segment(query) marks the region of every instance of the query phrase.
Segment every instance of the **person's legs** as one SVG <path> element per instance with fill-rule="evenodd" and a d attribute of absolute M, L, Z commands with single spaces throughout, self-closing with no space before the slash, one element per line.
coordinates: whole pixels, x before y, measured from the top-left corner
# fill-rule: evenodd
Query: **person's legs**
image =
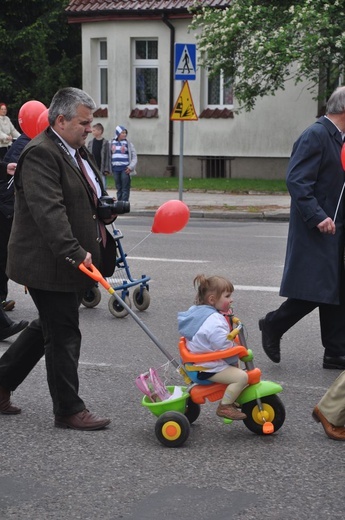
<path fill-rule="evenodd" d="M 7 350 L 0 359 L 0 385 L 10 391 L 14 391 L 24 380 L 44 354 L 44 343 L 40 321 L 37 319 L 30 323 L 28 327 L 23 331 Z"/>
<path fill-rule="evenodd" d="M 303 300 L 288 298 L 277 310 L 269 312 L 263 319 L 259 320 L 259 327 L 262 332 L 262 345 L 265 352 L 270 359 L 276 363 L 280 363 L 280 339 L 287 330 L 288 330 L 305 316 L 314 310 L 319 305 L 316 303 Z"/>
<path fill-rule="evenodd" d="M 122 200 L 125 201 L 129 201 L 130 189 L 131 183 L 131 179 L 130 175 L 123 171 L 121 175 L 122 175 Z"/>
<path fill-rule="evenodd" d="M 7 252 L 7 247 L 11 229 L 12 222 L 12 218 L 9 219 L 5 217 L 1 211 L 0 214 L 0 303 L 6 300 L 8 292 L 8 278 L 6 274 Z"/>
<path fill-rule="evenodd" d="M 345 371 L 343 371 L 332 384 L 321 399 L 317 406 L 322 413 L 327 419 L 331 423 L 336 426 L 345 427 Z"/>
<path fill-rule="evenodd" d="M 324 368 L 332 368 L 345 369 L 345 305 L 331 305 L 321 304 L 319 307 L 319 312 L 321 333 L 322 343 L 325 350 L 324 353 Z"/>
<path fill-rule="evenodd" d="M 120 201 L 122 200 L 122 195 L 123 197 L 122 190 L 122 172 L 120 171 L 115 171 L 114 174 L 115 185 L 117 192 L 117 200 Z"/>
<path fill-rule="evenodd" d="M 30 294 L 39 312 L 44 339 L 47 376 L 49 388 L 53 402 L 53 411 L 55 415 L 66 416 L 75 414 L 85 409 L 85 404 L 78 395 L 79 386 L 78 369 L 81 341 L 81 334 L 79 328 L 79 297 L 77 293 L 67 293 L 47 291 L 29 288 Z"/>
<path fill-rule="evenodd" d="M 224 395 L 218 407 L 216 412 L 218 416 L 236 420 L 242 420 L 246 418 L 246 415 L 237 409 L 234 404 L 237 398 L 245 387 L 248 385 L 248 378 L 247 373 L 243 370 L 234 366 L 229 366 L 229 367 L 217 373 L 208 379 L 211 381 L 228 385 L 224 393 Z"/>

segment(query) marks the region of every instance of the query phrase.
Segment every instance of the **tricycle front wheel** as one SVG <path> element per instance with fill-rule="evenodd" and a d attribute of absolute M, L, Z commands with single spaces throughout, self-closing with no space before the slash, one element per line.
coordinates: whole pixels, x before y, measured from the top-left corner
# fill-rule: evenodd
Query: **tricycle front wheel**
<path fill-rule="evenodd" d="M 247 419 L 243 421 L 247 428 L 254 433 L 260 435 L 264 435 L 263 426 L 265 421 L 273 423 L 274 432 L 279 431 L 285 420 L 285 408 L 280 398 L 276 395 L 271 395 L 260 398 L 263 409 L 262 414 L 260 411 L 256 400 L 251 401 L 242 405 L 242 411 L 247 415 Z"/>

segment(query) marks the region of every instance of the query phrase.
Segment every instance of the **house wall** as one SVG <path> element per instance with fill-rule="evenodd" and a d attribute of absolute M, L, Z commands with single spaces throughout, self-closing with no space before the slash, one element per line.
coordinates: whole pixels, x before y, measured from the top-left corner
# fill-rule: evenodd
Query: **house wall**
<path fill-rule="evenodd" d="M 181 121 L 173 121 L 173 169 L 168 168 L 168 151 L 170 110 L 169 103 L 170 29 L 161 21 L 146 21 L 118 21 L 83 23 L 82 28 L 83 87 L 97 102 L 97 70 L 96 41 L 101 38 L 107 38 L 109 97 L 107 118 L 95 118 L 95 122 L 101 122 L 105 128 L 105 138 L 112 139 L 116 124 L 127 127 L 129 139 L 134 143 L 139 159 L 137 171 L 141 175 L 157 176 L 170 175 L 171 171 L 178 175 L 179 166 Z M 269 96 L 259 99 L 253 111 L 239 113 L 228 119 L 203 119 L 183 122 L 183 174 L 187 177 L 202 177 L 202 156 L 230 156 L 227 175 L 234 178 L 283 178 L 293 143 L 301 132 L 315 121 L 317 105 L 303 84 L 295 86 L 289 81 L 284 91 L 278 91 L 275 96 Z M 159 111 L 158 118 L 129 118 L 131 110 L 135 108 L 131 101 L 132 82 L 131 57 L 131 39 L 158 37 L 159 55 Z M 203 100 L 205 71 L 198 67 L 195 81 L 190 81 L 189 86 L 197 116 L 207 106 Z M 193 33 L 188 33 L 188 20 L 172 20 L 175 30 L 175 42 L 180 43 L 195 43 Z M 174 103 L 178 98 L 183 82 L 174 80 Z"/>

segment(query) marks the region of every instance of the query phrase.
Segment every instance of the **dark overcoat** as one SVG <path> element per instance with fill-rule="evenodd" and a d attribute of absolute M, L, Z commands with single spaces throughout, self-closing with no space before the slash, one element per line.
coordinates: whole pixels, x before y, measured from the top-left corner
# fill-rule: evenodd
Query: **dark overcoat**
<path fill-rule="evenodd" d="M 336 235 L 321 233 L 316 226 L 328 217 L 334 218 L 345 179 L 344 170 L 341 163 L 341 153 L 342 143 L 340 130 L 326 117 L 321 117 L 318 121 L 304 131 L 294 145 L 287 172 L 287 184 L 291 199 L 290 217 L 285 264 L 280 291 L 281 296 L 328 304 L 340 304 L 340 290 L 344 268 L 343 264 L 344 244 L 344 194 L 340 202 L 336 218 Z"/>
<path fill-rule="evenodd" d="M 20 284 L 43 290 L 69 292 L 80 291 L 95 283 L 90 279 L 77 268 L 85 259 L 87 252 L 91 252 L 93 264 L 97 267 L 101 268 L 102 246 L 99 242 L 99 225 L 95 203 L 86 180 L 66 148 L 60 145 L 50 128 L 30 141 L 20 157 L 15 174 L 15 202 L 14 219 L 8 247 L 8 256 L 7 271 L 9 278 Z M 84 152 L 99 181 L 103 194 L 106 194 L 96 165 L 91 155 L 85 149 Z M 109 254 L 113 254 L 113 260 L 115 265 L 116 253 L 114 241 L 108 233 Z"/>

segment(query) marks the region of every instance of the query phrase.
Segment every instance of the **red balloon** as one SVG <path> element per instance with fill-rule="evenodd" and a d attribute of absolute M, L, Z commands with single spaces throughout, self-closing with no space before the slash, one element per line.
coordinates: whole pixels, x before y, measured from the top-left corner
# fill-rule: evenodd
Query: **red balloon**
<path fill-rule="evenodd" d="M 345 142 L 342 146 L 341 153 L 341 161 L 343 169 L 345 170 Z"/>
<path fill-rule="evenodd" d="M 37 122 L 38 118 L 41 114 L 46 108 L 44 104 L 38 101 L 33 100 L 27 102 L 23 104 L 19 111 L 18 117 L 18 121 L 20 126 L 22 130 L 28 137 L 33 138 L 37 135 Z"/>
<path fill-rule="evenodd" d="M 177 232 L 183 229 L 188 222 L 190 214 L 189 208 L 186 204 L 181 201 L 177 200 L 170 200 L 161 205 L 157 210 L 155 215 L 154 220 L 151 231 L 154 233 L 164 233 L 169 234 Z"/>
<path fill-rule="evenodd" d="M 49 125 L 48 117 L 49 109 L 47 108 L 38 116 L 36 127 L 37 135 L 45 130 Z"/>

